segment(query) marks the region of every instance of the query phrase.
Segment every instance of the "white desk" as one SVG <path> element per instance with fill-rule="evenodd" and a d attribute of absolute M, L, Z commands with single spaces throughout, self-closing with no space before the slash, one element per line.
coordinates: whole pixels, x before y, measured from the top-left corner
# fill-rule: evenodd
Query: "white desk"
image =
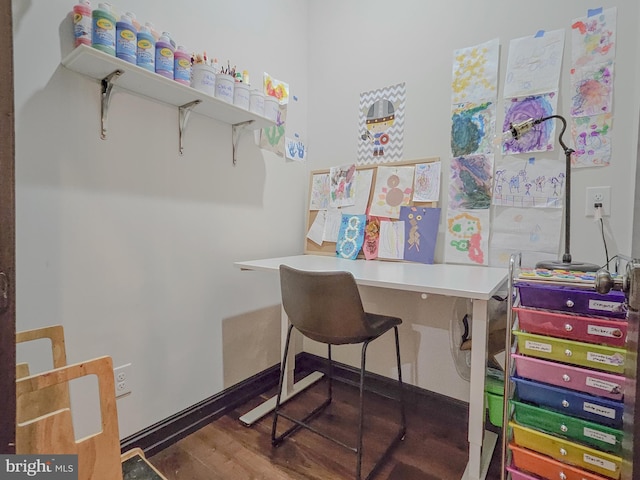
<path fill-rule="evenodd" d="M 347 260 L 332 256 L 306 255 L 291 256 L 233 263 L 239 269 L 278 272 L 280 264 L 285 264 L 301 270 L 324 271 L 342 270 L 351 272 L 359 285 L 466 298 L 473 300 L 472 335 L 474 348 L 472 350 L 468 431 L 469 459 L 463 478 L 477 480 L 485 478 L 498 435 L 484 430 L 485 409 L 484 404 L 484 389 L 487 352 L 488 300 L 507 282 L 508 272 L 507 268 L 440 264 L 429 265 L 413 263 L 355 260 Z M 322 374 L 317 372 L 294 384 L 293 379 L 293 360 L 291 356 L 287 363 L 289 367 L 282 397 L 288 399 L 321 378 Z M 275 397 L 240 418 L 248 426 L 274 409 Z M 286 335 L 288 320 L 283 310 L 282 317 L 282 336 Z"/>

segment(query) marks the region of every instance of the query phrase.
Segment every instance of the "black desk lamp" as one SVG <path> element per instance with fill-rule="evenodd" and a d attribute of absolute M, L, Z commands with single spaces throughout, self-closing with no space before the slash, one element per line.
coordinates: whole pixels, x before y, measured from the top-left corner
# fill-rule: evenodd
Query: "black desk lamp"
<path fill-rule="evenodd" d="M 536 264 L 536 268 L 547 269 L 557 269 L 578 271 L 585 272 L 597 271 L 600 267 L 594 264 L 579 262 L 573 262 L 570 251 L 570 216 L 571 210 L 570 206 L 571 192 L 571 156 L 574 152 L 574 150 L 566 146 L 563 140 L 563 135 L 566 129 L 567 125 L 565 118 L 559 115 L 553 115 L 536 119 L 529 119 L 515 124 L 511 123 L 508 132 L 513 138 L 517 139 L 531 130 L 534 126 L 551 119 L 559 119 L 562 123 L 562 128 L 559 135 L 559 142 L 565 153 L 565 220 L 565 240 L 564 244 L 565 250 L 561 261 L 541 261 Z"/>

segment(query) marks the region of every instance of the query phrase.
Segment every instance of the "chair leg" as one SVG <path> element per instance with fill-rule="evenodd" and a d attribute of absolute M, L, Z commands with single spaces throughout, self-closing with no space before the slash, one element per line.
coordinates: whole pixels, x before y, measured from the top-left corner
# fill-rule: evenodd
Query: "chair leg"
<path fill-rule="evenodd" d="M 403 439 L 406 433 L 406 416 L 403 390 L 404 390 L 402 378 L 398 327 L 394 328 L 398 377 L 400 412 L 400 426 L 396 434 L 389 444 L 384 452 L 378 459 L 365 478 L 365 480 L 371 480 L 399 442 Z M 367 342 L 364 342 L 362 350 L 361 368 L 360 391 L 360 406 L 357 453 L 358 457 L 357 462 L 356 480 L 361 480 L 361 469 L 363 445 L 363 440 L 362 435 L 363 431 L 364 393 L 364 382 Z"/>
<path fill-rule="evenodd" d="M 331 403 L 332 399 L 332 387 L 333 371 L 332 352 L 332 348 L 331 344 L 327 344 L 328 354 L 328 402 Z"/>
<path fill-rule="evenodd" d="M 356 451 L 357 456 L 356 473 L 356 480 L 361 480 L 361 473 L 363 449 L 363 434 L 364 412 L 364 385 L 366 366 L 366 352 L 369 341 L 365 341 L 362 346 L 361 357 L 359 399 L 358 433 Z"/>
<path fill-rule="evenodd" d="M 399 394 L 399 399 L 401 414 L 401 424 L 402 438 L 406 432 L 406 416 L 404 396 L 404 386 L 402 377 L 401 366 L 400 348 L 399 341 L 399 335 L 398 328 L 396 325 L 394 328 L 395 339 L 396 353 L 398 374 Z"/>
<path fill-rule="evenodd" d="M 276 439 L 277 420 L 280 407 L 282 391 L 284 381 L 284 377 L 286 372 L 286 363 L 288 355 L 288 352 L 293 325 L 291 323 L 288 328 L 285 344 L 284 352 L 282 361 L 280 374 L 278 391 L 274 411 L 272 428 L 271 437 L 271 441 L 272 445 L 276 445 L 280 442 L 282 438 Z"/>
<path fill-rule="evenodd" d="M 273 446 L 277 446 L 287 437 L 301 428 L 306 428 L 314 432 L 347 448 L 351 448 L 345 444 L 326 435 L 308 424 L 309 421 L 320 414 L 331 402 L 331 396 L 325 399 L 324 402 L 313 410 L 302 419 L 296 419 L 285 413 L 280 411 L 281 403 L 281 399 L 287 359 L 293 327 L 290 323 L 285 342 L 285 346 L 280 375 L 278 391 L 276 398 L 276 404 L 274 410 L 271 437 L 271 442 Z M 290 421 L 294 424 L 278 436 L 276 435 L 277 431 L 277 421 L 278 417 L 282 417 Z M 329 349 L 329 356 L 332 354 Z"/>
<path fill-rule="evenodd" d="M 372 340 L 365 341 L 362 345 L 360 375 L 358 424 L 357 443 L 355 448 L 316 429 L 307 422 L 316 416 L 330 404 L 332 399 L 332 385 L 333 367 L 331 345 L 328 345 L 328 358 L 329 362 L 328 371 L 328 396 L 323 403 L 301 420 L 292 417 L 280 411 L 281 397 L 286 367 L 286 362 L 293 325 L 290 325 L 287 334 L 284 355 L 282 363 L 271 436 L 272 445 L 276 446 L 285 438 L 300 428 L 305 428 L 331 441 L 356 453 L 357 459 L 355 480 L 362 480 L 362 468 L 364 421 L 364 399 L 366 364 L 366 354 L 368 345 Z M 399 441 L 403 439 L 406 432 L 406 415 L 405 411 L 398 328 L 394 327 L 398 373 L 400 412 L 400 428 L 384 452 L 378 459 L 364 480 L 370 480 L 377 472 Z M 295 424 L 279 436 L 276 436 L 277 419 L 280 415 Z"/>

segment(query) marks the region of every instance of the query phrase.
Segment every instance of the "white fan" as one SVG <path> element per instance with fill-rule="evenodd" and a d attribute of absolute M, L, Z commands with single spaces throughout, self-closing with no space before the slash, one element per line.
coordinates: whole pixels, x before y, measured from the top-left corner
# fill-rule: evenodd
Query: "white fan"
<path fill-rule="evenodd" d="M 450 348 L 456 369 L 461 378 L 468 381 L 470 380 L 471 365 L 471 321 L 472 317 L 471 313 L 472 309 L 470 301 L 459 299 L 454 302 L 451 318 L 450 316 Z M 497 341 L 504 338 L 504 334 L 498 330 L 506 326 L 506 315 L 507 305 L 505 292 L 503 299 L 500 295 L 495 296 L 489 300 L 488 305 L 489 327 L 489 345 L 490 351 L 492 346 L 491 335 L 495 334 Z M 494 357 L 489 358 L 488 365 L 497 368 L 501 368 L 500 362 Z"/>
<path fill-rule="evenodd" d="M 460 349 L 465 339 L 471 340 L 471 326 L 470 301 L 463 299 L 455 299 L 450 317 L 450 349 L 456 370 L 461 378 L 467 381 L 470 381 L 471 365 L 471 348 L 465 350 Z"/>

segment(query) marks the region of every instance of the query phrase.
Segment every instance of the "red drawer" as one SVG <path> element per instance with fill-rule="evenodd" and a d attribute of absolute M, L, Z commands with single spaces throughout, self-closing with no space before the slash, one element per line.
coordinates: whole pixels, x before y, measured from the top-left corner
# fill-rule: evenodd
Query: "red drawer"
<path fill-rule="evenodd" d="M 513 309 L 518 313 L 519 328 L 524 331 L 585 342 L 609 345 L 619 347 L 625 347 L 627 333 L 627 320 L 613 320 L 609 318 L 594 316 L 582 316 L 529 308 L 517 307 Z"/>
<path fill-rule="evenodd" d="M 514 466 L 519 470 L 532 473 L 546 479 L 585 480 L 607 480 L 607 478 L 558 461 L 546 456 L 518 446 L 510 443 L 509 447 L 512 453 Z"/>
<path fill-rule="evenodd" d="M 557 386 L 619 401 L 623 400 L 625 376 L 609 374 L 605 372 L 581 368 L 565 364 L 542 360 L 517 354 L 512 354 L 516 367 L 517 376 Z"/>

